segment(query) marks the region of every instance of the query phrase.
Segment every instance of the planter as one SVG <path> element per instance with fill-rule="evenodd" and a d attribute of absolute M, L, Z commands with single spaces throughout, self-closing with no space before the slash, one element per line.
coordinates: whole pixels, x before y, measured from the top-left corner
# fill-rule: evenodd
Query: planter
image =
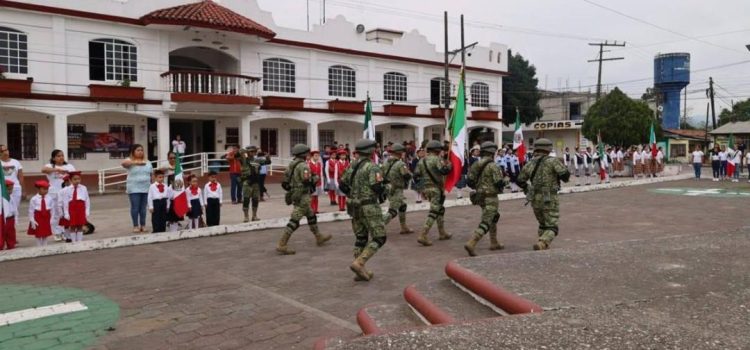
<path fill-rule="evenodd" d="M 475 110 L 473 111 L 472 112 L 472 117 L 473 119 L 482 120 L 499 120 L 499 112 L 497 111 L 485 110 Z"/>
<path fill-rule="evenodd" d="M 435 108 L 431 108 L 431 113 L 432 117 L 437 117 L 444 118 L 445 116 L 445 111 L 446 109 L 441 107 L 437 107 Z M 452 109 L 449 109 L 449 115 L 451 111 L 452 113 Z"/>
<path fill-rule="evenodd" d="M 262 99 L 262 107 L 266 109 L 300 109 L 304 108 L 304 98 L 291 97 L 271 96 L 264 96 Z"/>
<path fill-rule="evenodd" d="M 24 79 L 0 79 L 0 91 L 11 93 L 31 94 L 31 86 L 33 82 L 33 78 Z"/>
<path fill-rule="evenodd" d="M 89 86 L 91 98 L 121 99 L 143 100 L 145 87 L 128 87 L 107 85 L 91 84 Z"/>
<path fill-rule="evenodd" d="M 416 114 L 417 106 L 409 105 L 389 104 L 383 106 L 384 112 L 389 115 L 405 115 L 410 116 Z"/>
<path fill-rule="evenodd" d="M 336 113 L 355 113 L 359 114 L 364 113 L 364 101 L 349 101 L 337 100 L 333 100 L 328 102 L 328 106 L 330 111 Z"/>

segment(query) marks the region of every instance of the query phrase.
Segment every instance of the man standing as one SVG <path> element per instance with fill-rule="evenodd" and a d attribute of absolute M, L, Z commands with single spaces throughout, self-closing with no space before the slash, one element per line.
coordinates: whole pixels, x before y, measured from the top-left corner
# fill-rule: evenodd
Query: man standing
<path fill-rule="evenodd" d="M 532 246 L 534 250 L 544 250 L 548 249 L 553 239 L 558 235 L 559 205 L 558 192 L 560 188 L 560 181 L 569 182 L 570 172 L 562 163 L 548 156 L 552 146 L 552 141 L 543 138 L 536 141 L 533 158 L 523 169 L 518 178 L 518 184 L 524 191 L 528 200 L 531 204 L 536 218 L 539 224 L 538 229 L 538 242 Z"/>
<path fill-rule="evenodd" d="M 182 139 L 181 141 L 181 137 L 180 133 L 175 135 L 175 140 L 172 141 L 172 147 L 173 147 L 172 151 L 177 154 L 181 156 L 185 156 L 186 144 Z"/>
<path fill-rule="evenodd" d="M 297 144 L 292 149 L 292 153 L 295 158 L 288 166 L 284 174 L 284 179 L 282 183 L 282 188 L 287 192 L 285 195 L 285 201 L 287 205 L 293 205 L 293 210 L 289 222 L 285 228 L 277 246 L 276 250 L 279 254 L 286 255 L 292 255 L 296 252 L 287 245 L 292 234 L 299 226 L 299 221 L 306 216 L 309 228 L 315 237 L 317 246 L 321 246 L 333 237 L 330 235 L 322 235 L 319 231 L 317 224 L 317 218 L 311 207 L 311 199 L 310 192 L 319 179 L 310 170 L 306 161 L 310 153 L 310 149 L 307 145 L 301 144 Z"/>
<path fill-rule="evenodd" d="M 241 157 L 241 164 L 242 176 L 241 174 L 243 201 L 242 208 L 244 216 L 243 222 L 250 222 L 249 213 L 249 207 L 252 202 L 252 221 L 258 221 L 257 212 L 261 195 L 260 172 L 261 166 L 271 164 L 270 157 L 262 158 L 256 156 L 258 150 L 256 146 L 249 146 L 240 151 Z"/>
<path fill-rule="evenodd" d="M 444 147 L 439 141 L 433 140 L 427 143 L 426 147 L 429 154 L 417 164 L 415 175 L 423 180 L 423 194 L 430 203 L 430 211 L 423 227 L 418 237 L 418 242 L 424 246 L 429 246 L 433 243 L 428 239 L 427 235 L 436 220 L 439 232 L 439 240 L 446 240 L 453 237 L 445 231 L 444 224 L 444 219 L 445 209 L 443 205 L 445 200 L 444 186 L 445 182 L 445 176 L 450 173 L 452 166 L 450 162 L 444 158 L 440 159 L 440 154 Z"/>
<path fill-rule="evenodd" d="M 404 188 L 412 176 L 407 166 L 403 161 L 402 158 L 406 148 L 400 144 L 393 144 L 390 151 L 391 154 L 383 169 L 387 196 L 389 203 L 389 208 L 384 217 L 384 225 L 386 225 L 394 218 L 398 216 L 401 228 L 400 234 L 409 234 L 415 232 L 406 225 L 406 214 L 407 206 L 404 194 Z"/>
<path fill-rule="evenodd" d="M 375 152 L 376 144 L 375 140 L 363 139 L 356 143 L 355 148 L 359 157 L 354 162 L 351 167 L 346 170 L 342 178 L 342 189 L 350 198 L 347 209 L 352 219 L 352 226 L 355 236 L 354 260 L 350 266 L 351 270 L 356 274 L 355 281 L 370 281 L 375 274 L 365 269 L 366 262 L 386 243 L 386 236 L 382 213 L 378 199 L 385 191 L 385 187 L 380 167 L 371 161 L 371 155 Z"/>
<path fill-rule="evenodd" d="M 496 250 L 503 249 L 504 246 L 497 241 L 497 224 L 500 219 L 498 194 L 501 193 L 505 185 L 502 172 L 499 167 L 494 166 L 494 161 L 493 157 L 497 150 L 497 145 L 490 141 L 486 141 L 481 144 L 480 149 L 482 157 L 481 160 L 474 162 L 471 167 L 467 176 L 467 185 L 476 191 L 471 194 L 470 197 L 472 204 L 480 206 L 482 209 L 481 220 L 478 228 L 474 230 L 472 238 L 466 243 L 464 247 L 470 256 L 476 256 L 475 248 L 477 243 L 489 232 L 491 241 L 490 250 Z"/>

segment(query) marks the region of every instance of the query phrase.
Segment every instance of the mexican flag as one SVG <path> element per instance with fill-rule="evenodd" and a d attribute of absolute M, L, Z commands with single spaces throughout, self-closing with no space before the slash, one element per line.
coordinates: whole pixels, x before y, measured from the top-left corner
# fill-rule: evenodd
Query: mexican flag
<path fill-rule="evenodd" d="M 451 191 L 452 189 L 460 179 L 462 174 L 467 137 L 465 109 L 465 101 L 464 72 L 462 68 L 460 75 L 460 80 L 457 92 L 455 105 L 453 111 L 448 127 L 452 141 L 449 158 L 452 164 L 452 171 L 446 176 L 445 187 L 445 191 Z"/>
<path fill-rule="evenodd" d="M 516 155 L 518 158 L 521 165 L 525 162 L 526 150 L 525 146 L 523 141 L 524 141 L 521 127 L 520 116 L 520 112 L 518 108 L 516 110 L 517 113 L 515 122 L 513 148 L 516 152 Z"/>
<path fill-rule="evenodd" d="M 188 205 L 187 194 L 185 190 L 189 184 L 186 184 L 183 175 L 183 170 L 181 164 L 181 155 L 176 153 L 176 159 L 174 173 L 175 171 L 175 182 L 179 180 L 183 182 L 183 187 L 179 190 L 175 190 L 173 207 L 175 214 L 179 217 L 183 217 L 188 211 Z"/>
<path fill-rule="evenodd" d="M 11 216 L 10 203 L 10 194 L 5 183 L 5 178 L 4 171 L 0 168 L 0 208 L 4 214 L 2 218 L 2 222 L 4 223 L 5 218 Z M 0 226 L 0 232 L 2 227 Z"/>
<path fill-rule="evenodd" d="M 376 140 L 376 136 L 375 129 L 372 119 L 372 108 L 371 101 L 369 95 L 368 95 L 366 103 L 365 112 L 365 117 L 363 125 L 363 139 Z M 378 150 L 377 151 L 373 152 L 372 159 L 374 163 L 379 163 Z"/>
<path fill-rule="evenodd" d="M 728 177 L 732 177 L 736 168 L 736 165 L 734 161 L 735 150 L 734 149 L 734 135 L 730 133 L 729 141 L 726 152 L 727 152 L 727 175 Z"/>
<path fill-rule="evenodd" d="M 651 148 L 652 159 L 654 159 L 655 160 L 658 153 L 658 151 L 656 141 L 655 131 L 654 127 L 654 123 L 652 122 L 650 129 L 649 143 Z"/>
<path fill-rule="evenodd" d="M 597 135 L 597 150 L 599 158 L 600 178 L 602 181 L 606 180 L 607 174 L 607 165 L 608 167 L 607 155 L 605 152 L 604 144 L 602 141 L 600 131 Z"/>

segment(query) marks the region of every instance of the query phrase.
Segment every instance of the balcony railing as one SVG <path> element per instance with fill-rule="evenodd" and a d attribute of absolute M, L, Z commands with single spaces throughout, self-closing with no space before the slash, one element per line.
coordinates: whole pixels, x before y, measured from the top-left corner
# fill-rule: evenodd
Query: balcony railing
<path fill-rule="evenodd" d="M 163 73 L 161 76 L 164 80 L 168 91 L 173 93 L 201 94 L 256 97 L 259 96 L 258 85 L 259 78 L 250 76 L 225 73 L 198 71 L 177 70 Z"/>

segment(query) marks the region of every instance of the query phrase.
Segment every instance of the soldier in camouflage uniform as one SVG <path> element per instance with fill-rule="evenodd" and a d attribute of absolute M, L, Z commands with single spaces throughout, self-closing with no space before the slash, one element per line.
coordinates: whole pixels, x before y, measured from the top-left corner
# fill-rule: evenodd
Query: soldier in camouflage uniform
<path fill-rule="evenodd" d="M 259 221 L 257 214 L 261 194 L 260 181 L 260 166 L 271 164 L 270 157 L 262 158 L 255 157 L 258 150 L 256 146 L 249 146 L 240 151 L 241 173 L 243 200 L 242 208 L 244 216 L 243 222 L 250 222 L 249 212 L 249 208 L 252 201 L 252 221 Z"/>
<path fill-rule="evenodd" d="M 297 144 L 292 149 L 292 153 L 296 158 L 290 163 L 285 172 L 282 187 L 287 191 L 285 198 L 287 205 L 292 204 L 293 210 L 288 224 L 284 229 L 282 236 L 278 243 L 276 250 L 279 254 L 288 255 L 295 254 L 295 251 L 287 246 L 288 241 L 293 233 L 299 226 L 299 222 L 303 217 L 307 218 L 308 225 L 316 239 L 316 243 L 319 247 L 331 239 L 332 235 L 322 235 L 319 231 L 317 224 L 317 218 L 311 207 L 311 198 L 310 194 L 318 180 L 318 176 L 312 173 L 307 164 L 306 159 L 310 151 L 309 147 L 303 144 Z"/>
<path fill-rule="evenodd" d="M 558 192 L 560 188 L 560 181 L 569 182 L 570 172 L 564 165 L 555 158 L 549 156 L 552 146 L 552 141 L 543 138 L 536 140 L 535 145 L 533 159 L 526 164 L 517 179 L 517 183 L 525 192 L 528 200 L 531 204 L 539 226 L 538 231 L 539 241 L 533 245 L 533 250 L 543 250 L 548 249 L 553 239 L 558 235 L 559 205 Z"/>
<path fill-rule="evenodd" d="M 361 139 L 357 142 L 355 147 L 359 156 L 343 174 L 340 189 L 348 195 L 347 205 L 349 214 L 352 218 L 352 226 L 355 236 L 354 260 L 350 266 L 351 270 L 356 274 L 355 281 L 370 281 L 375 274 L 365 269 L 365 263 L 386 243 L 386 234 L 378 198 L 385 191 L 385 187 L 380 167 L 376 164 L 372 163 L 370 155 L 374 152 L 376 144 L 374 140 Z"/>
<path fill-rule="evenodd" d="M 453 237 L 444 230 L 444 219 L 445 209 L 443 205 L 445 200 L 444 188 L 445 180 L 445 176 L 451 172 L 452 164 L 445 159 L 441 159 L 439 155 L 443 149 L 443 145 L 439 141 L 433 140 L 427 143 L 426 147 L 428 155 L 418 162 L 415 171 L 415 177 L 419 178 L 423 183 L 423 194 L 430 203 L 430 211 L 423 227 L 418 237 L 417 241 L 424 246 L 429 246 L 433 243 L 428 239 L 427 234 L 436 221 L 439 232 L 439 240 L 446 240 Z"/>
<path fill-rule="evenodd" d="M 394 144 L 391 149 L 391 155 L 383 169 L 386 186 L 386 192 L 389 203 L 389 208 L 384 217 L 384 224 L 386 225 L 394 218 L 398 216 L 401 228 L 400 234 L 409 234 L 415 232 L 406 225 L 406 214 L 407 206 L 404 191 L 406 184 L 412 177 L 411 173 L 406 165 L 401 158 L 406 149 L 400 144 Z"/>
<path fill-rule="evenodd" d="M 474 162 L 469 170 L 467 178 L 467 185 L 475 190 L 470 196 L 473 205 L 479 205 L 482 209 L 481 220 L 478 228 L 474 230 L 472 238 L 466 243 L 464 247 L 470 256 L 476 256 L 475 250 L 477 243 L 481 240 L 483 236 L 489 232 L 491 241 L 490 250 L 496 250 L 503 249 L 504 246 L 497 241 L 497 224 L 500 219 L 498 194 L 501 193 L 505 185 L 503 174 L 499 167 L 494 164 L 494 155 L 498 147 L 494 142 L 486 141 L 481 144 L 480 149 L 482 158 L 478 161 Z"/>

